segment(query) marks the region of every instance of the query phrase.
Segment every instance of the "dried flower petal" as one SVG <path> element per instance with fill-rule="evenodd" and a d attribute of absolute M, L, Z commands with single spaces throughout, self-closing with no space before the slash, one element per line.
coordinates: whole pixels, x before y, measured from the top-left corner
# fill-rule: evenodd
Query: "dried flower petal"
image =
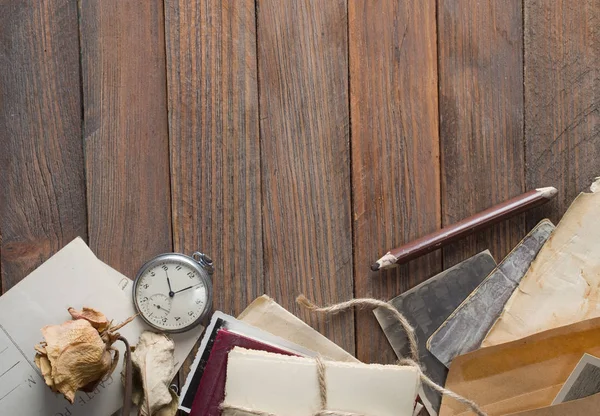
<path fill-rule="evenodd" d="M 133 399 L 134 403 L 140 406 L 140 416 L 174 416 L 177 411 L 178 396 L 169 387 L 174 375 L 174 344 L 171 338 L 165 335 L 146 331 L 141 335 L 138 343 L 132 353 L 132 361 L 134 373 L 134 384 Z"/>
<path fill-rule="evenodd" d="M 86 307 L 79 311 L 71 307 L 68 310 L 74 320 L 83 319 L 89 321 L 92 326 L 98 330 L 98 332 L 103 332 L 109 327 L 110 323 L 104 314 L 92 308 Z"/>
<path fill-rule="evenodd" d="M 37 354 L 35 360 L 43 375 L 47 384 L 55 391 L 61 392 L 71 403 L 74 401 L 75 391 L 105 376 L 112 366 L 112 357 L 107 346 L 102 340 L 98 332 L 89 321 L 82 319 L 68 321 L 60 325 L 47 326 L 41 329 L 46 343 L 45 348 L 40 345 L 36 347 Z"/>
<path fill-rule="evenodd" d="M 51 365 L 49 359 L 44 355 L 36 354 L 35 359 L 35 363 L 40 369 L 43 376 L 47 385 L 53 388 L 54 384 L 51 376 Z"/>
<path fill-rule="evenodd" d="M 107 350 L 98 348 L 98 346 L 83 343 L 70 346 L 61 354 L 58 361 L 53 367 L 53 376 L 56 390 L 64 394 L 69 401 L 73 403 L 76 390 L 83 389 L 93 383 L 94 385 L 106 375 L 112 367 L 112 359 L 111 354 Z"/>

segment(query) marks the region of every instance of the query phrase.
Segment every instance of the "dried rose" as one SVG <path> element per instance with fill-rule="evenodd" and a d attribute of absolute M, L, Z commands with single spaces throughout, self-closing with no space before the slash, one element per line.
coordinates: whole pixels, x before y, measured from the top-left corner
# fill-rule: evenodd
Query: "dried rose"
<path fill-rule="evenodd" d="M 54 391 L 62 393 L 66 399 L 73 403 L 76 390 L 92 391 L 101 380 L 112 373 L 118 362 L 118 351 L 111 346 L 119 336 L 115 331 L 134 318 L 129 319 L 122 324 L 112 327 L 107 318 L 99 311 L 85 307 L 81 312 L 69 307 L 69 312 L 74 320 L 67 321 L 60 325 L 53 325 L 42 328 L 44 341 L 34 347 L 36 351 L 35 362 L 40 369 L 47 385 Z"/>

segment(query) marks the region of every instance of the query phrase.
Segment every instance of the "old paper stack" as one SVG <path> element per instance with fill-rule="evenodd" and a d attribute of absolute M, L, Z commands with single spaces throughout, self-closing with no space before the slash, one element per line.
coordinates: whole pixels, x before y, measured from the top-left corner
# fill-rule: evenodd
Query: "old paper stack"
<path fill-rule="evenodd" d="M 239 320 L 265 331 L 295 343 L 319 354 L 326 358 L 337 361 L 358 362 L 358 360 L 339 346 L 321 334 L 297 317 L 282 307 L 265 294 L 252 302 L 239 316 Z"/>
<path fill-rule="evenodd" d="M 483 342 L 483 346 L 495 345 L 524 337 L 545 330 L 600 316 L 600 192 L 581 193 L 571 205 L 554 232 L 542 249 L 506 305 L 500 317 Z M 600 188 L 593 185 L 592 189 L 596 191 Z"/>
<path fill-rule="evenodd" d="M 549 220 L 543 220 L 532 230 L 528 234 L 484 280 L 452 313 L 427 340 L 427 349 L 443 364 L 448 367 L 455 356 L 478 349 L 493 324 L 498 317 L 508 299 L 512 294 L 529 268 L 531 263 L 550 236 L 555 227 Z"/>
<path fill-rule="evenodd" d="M 538 416 L 579 415 L 600 414 L 600 275 L 600 178 L 590 188 L 592 192 L 579 194 L 556 228 L 549 220 L 543 220 L 492 270 L 479 275 L 480 284 L 468 291 L 450 313 L 440 310 L 439 303 L 426 292 L 416 298 L 423 304 L 413 310 L 397 299 L 407 299 L 421 287 L 431 286 L 442 278 L 438 276 L 389 302 L 411 321 L 415 328 L 420 349 L 426 348 L 426 373 L 435 378 L 434 366 L 429 361 L 434 360 L 437 366 L 449 369 L 445 387 L 476 402 L 488 415 Z M 468 407 L 444 395 L 442 403 L 424 400 L 430 415 L 453 416 L 475 414 Z M 381 326 L 396 351 L 405 346 L 405 337 L 398 336 L 399 326 L 380 319 Z M 464 271 L 463 278 L 480 273 L 468 265 L 469 259 L 459 265 Z M 456 278 L 446 283 L 448 287 L 462 287 Z"/>
<path fill-rule="evenodd" d="M 482 281 L 495 267 L 496 263 L 490 253 L 486 250 L 442 272 L 391 300 L 390 303 L 403 314 L 415 329 L 419 350 L 419 357 L 421 365 L 426 373 L 435 383 L 443 384 L 446 378 L 447 370 L 445 366 L 437 360 L 425 346 L 427 339 Z M 400 323 L 386 309 L 378 308 L 374 313 L 399 359 L 408 356 L 409 349 L 408 339 Z M 430 414 L 435 414 L 441 403 L 441 394 L 425 385 L 420 397 Z"/>
<path fill-rule="evenodd" d="M 600 353 L 600 317 L 546 331 L 518 340 L 478 350 L 456 358 L 451 365 L 446 387 L 477 402 L 489 415 L 540 416 L 585 416 L 598 414 L 600 407 L 600 396 L 596 395 L 584 399 L 551 406 L 556 396 L 583 355 L 587 353 L 598 357 Z M 442 416 L 474 415 L 463 405 L 445 396 L 440 413 Z"/>
<path fill-rule="evenodd" d="M 420 383 L 417 371 L 411 367 L 372 365 L 364 364 L 283 308 L 264 294 L 254 301 L 240 316 L 239 320 L 216 311 L 204 336 L 190 374 L 183 389 L 179 408 L 195 416 L 220 415 L 219 407 L 223 400 L 227 404 L 243 408 L 251 407 L 254 412 L 267 412 L 279 415 L 312 415 L 321 408 L 320 389 L 315 361 L 319 357 L 326 366 L 325 375 L 327 383 L 327 410 L 352 412 L 366 416 L 377 416 L 390 414 L 411 416 L 421 407 L 415 402 Z M 227 415 L 246 415 L 247 413 L 230 409 L 223 413 Z"/>

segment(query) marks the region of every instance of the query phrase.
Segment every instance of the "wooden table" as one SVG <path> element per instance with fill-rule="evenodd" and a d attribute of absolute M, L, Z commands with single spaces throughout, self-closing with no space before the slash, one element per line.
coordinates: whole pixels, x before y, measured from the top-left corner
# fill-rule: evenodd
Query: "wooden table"
<path fill-rule="evenodd" d="M 390 362 L 395 358 L 372 314 L 364 311 L 324 320 L 300 311 L 293 300 L 300 293 L 321 304 L 365 296 L 388 299 L 434 274 L 487 247 L 498 261 L 545 215 L 557 221 L 578 192 L 583 191 L 600 171 L 600 42 L 598 28 L 600 5 L 597 0 L 516 0 L 502 1 L 456 0 L 226 0 L 222 1 L 98 0 L 77 0 L 0 1 L 0 173 L 2 194 L 0 212 L 2 291 L 11 287 L 74 237 L 82 236 L 101 259 L 132 278 L 142 262 L 159 253 L 205 251 L 216 260 L 214 308 L 237 315 L 258 295 L 267 293 L 365 362 Z M 560 195 L 546 207 L 521 216 L 392 271 L 374 274 L 368 266 L 388 249 L 535 187 L 551 185 L 558 187 Z"/>

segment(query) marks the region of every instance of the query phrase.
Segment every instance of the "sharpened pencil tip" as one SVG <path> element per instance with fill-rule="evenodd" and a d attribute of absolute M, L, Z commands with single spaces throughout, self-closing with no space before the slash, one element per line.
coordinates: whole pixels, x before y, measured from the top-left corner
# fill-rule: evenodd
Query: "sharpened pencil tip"
<path fill-rule="evenodd" d="M 380 268 L 380 264 L 378 263 L 373 263 L 370 267 L 372 271 L 378 271 Z"/>
<path fill-rule="evenodd" d="M 556 188 L 552 187 L 546 187 L 542 188 L 537 188 L 536 190 L 542 194 L 545 198 L 550 199 L 557 195 L 558 192 Z"/>

